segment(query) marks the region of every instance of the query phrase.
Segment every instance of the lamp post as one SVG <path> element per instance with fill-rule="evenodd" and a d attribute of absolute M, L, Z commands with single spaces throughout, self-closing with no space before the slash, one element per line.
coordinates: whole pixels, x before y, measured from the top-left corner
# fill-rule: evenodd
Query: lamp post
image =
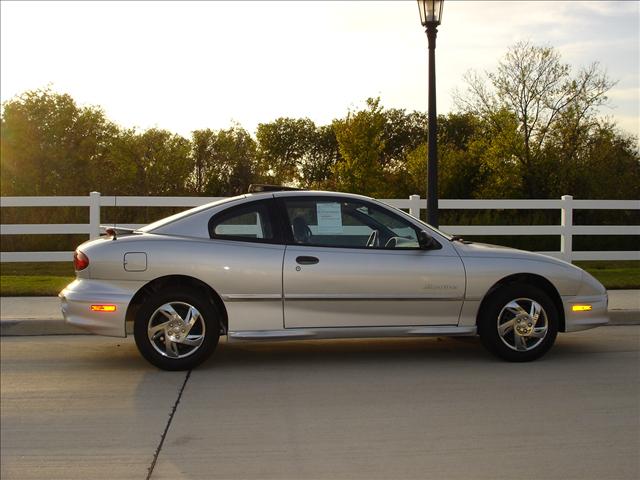
<path fill-rule="evenodd" d="M 429 60 L 428 85 L 428 162 L 427 185 L 427 223 L 438 228 L 438 196 L 437 183 L 438 177 L 437 154 L 437 129 L 435 56 L 437 28 L 441 21 L 444 0 L 418 0 L 421 23 L 425 28 L 428 40 Z"/>

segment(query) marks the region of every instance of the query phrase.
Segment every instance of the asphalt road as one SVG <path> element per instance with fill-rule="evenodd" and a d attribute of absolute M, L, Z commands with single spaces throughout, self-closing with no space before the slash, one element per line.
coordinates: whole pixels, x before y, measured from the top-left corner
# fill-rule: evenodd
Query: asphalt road
<path fill-rule="evenodd" d="M 475 339 L 439 339 L 357 340 L 221 345 L 213 358 L 192 373 L 168 373 L 153 369 L 140 358 L 131 339 L 124 340 L 87 336 L 5 337 L 1 338 L 1 479 L 139 478 L 170 479 L 186 478 L 309 479 L 473 479 L 635 479 L 640 477 L 640 326 L 619 326 L 560 336 L 554 349 L 542 360 L 528 364 L 507 364 L 489 357 Z"/>

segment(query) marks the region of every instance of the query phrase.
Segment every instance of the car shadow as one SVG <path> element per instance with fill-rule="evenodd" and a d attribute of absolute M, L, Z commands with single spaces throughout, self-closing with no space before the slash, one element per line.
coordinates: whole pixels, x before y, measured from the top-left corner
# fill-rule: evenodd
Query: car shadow
<path fill-rule="evenodd" d="M 434 362 L 443 361 L 463 364 L 470 361 L 493 362 L 494 358 L 484 350 L 478 338 L 454 338 L 437 337 L 431 338 L 348 339 L 290 341 L 282 342 L 227 342 L 222 339 L 214 355 L 197 369 L 206 370 L 220 368 L 241 368 L 293 365 L 308 366 L 322 364 L 335 366 L 340 364 L 361 366 L 382 364 L 409 364 L 417 362 Z"/>
<path fill-rule="evenodd" d="M 255 341 L 229 342 L 223 336 L 213 356 L 196 369 L 203 370 L 295 365 L 308 366 L 322 364 L 344 366 L 410 365 L 417 362 L 442 363 L 461 365 L 476 362 L 489 364 L 504 363 L 487 352 L 481 344 L 479 337 L 421 337 L 407 338 L 306 340 L 273 342 Z M 81 358 L 75 358 L 73 363 L 79 362 L 95 371 L 120 370 L 147 372 L 160 370 L 148 364 L 139 353 L 131 336 L 121 339 L 110 339 L 105 337 L 83 336 L 88 341 L 82 342 L 76 336 L 77 344 L 72 347 Z M 578 360 L 584 355 L 629 350 L 631 339 L 625 339 L 624 344 L 616 343 L 604 345 L 599 336 L 574 334 L 568 335 L 561 334 L 550 351 L 536 362 Z M 70 358 L 66 356 L 46 358 L 48 366 L 69 364 Z M 60 342 L 64 342 L 65 336 L 60 336 Z"/>

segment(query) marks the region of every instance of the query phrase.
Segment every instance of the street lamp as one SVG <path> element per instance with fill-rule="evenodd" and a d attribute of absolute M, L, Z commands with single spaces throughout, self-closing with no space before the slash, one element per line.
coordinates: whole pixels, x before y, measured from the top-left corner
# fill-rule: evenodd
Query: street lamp
<path fill-rule="evenodd" d="M 444 0 L 418 0 L 421 23 L 425 28 L 428 40 L 429 60 L 428 87 L 428 167 L 427 190 L 427 222 L 436 228 L 439 224 L 438 217 L 437 166 L 437 128 L 435 66 L 435 55 L 437 28 L 441 21 Z"/>

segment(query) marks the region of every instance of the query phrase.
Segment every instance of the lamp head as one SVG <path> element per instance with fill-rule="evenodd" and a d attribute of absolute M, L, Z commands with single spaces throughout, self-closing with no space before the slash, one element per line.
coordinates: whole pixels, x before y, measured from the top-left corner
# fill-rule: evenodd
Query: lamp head
<path fill-rule="evenodd" d="M 434 25 L 440 25 L 442 17 L 442 12 L 444 0 L 418 0 L 419 9 L 421 22 L 423 26 Z"/>

